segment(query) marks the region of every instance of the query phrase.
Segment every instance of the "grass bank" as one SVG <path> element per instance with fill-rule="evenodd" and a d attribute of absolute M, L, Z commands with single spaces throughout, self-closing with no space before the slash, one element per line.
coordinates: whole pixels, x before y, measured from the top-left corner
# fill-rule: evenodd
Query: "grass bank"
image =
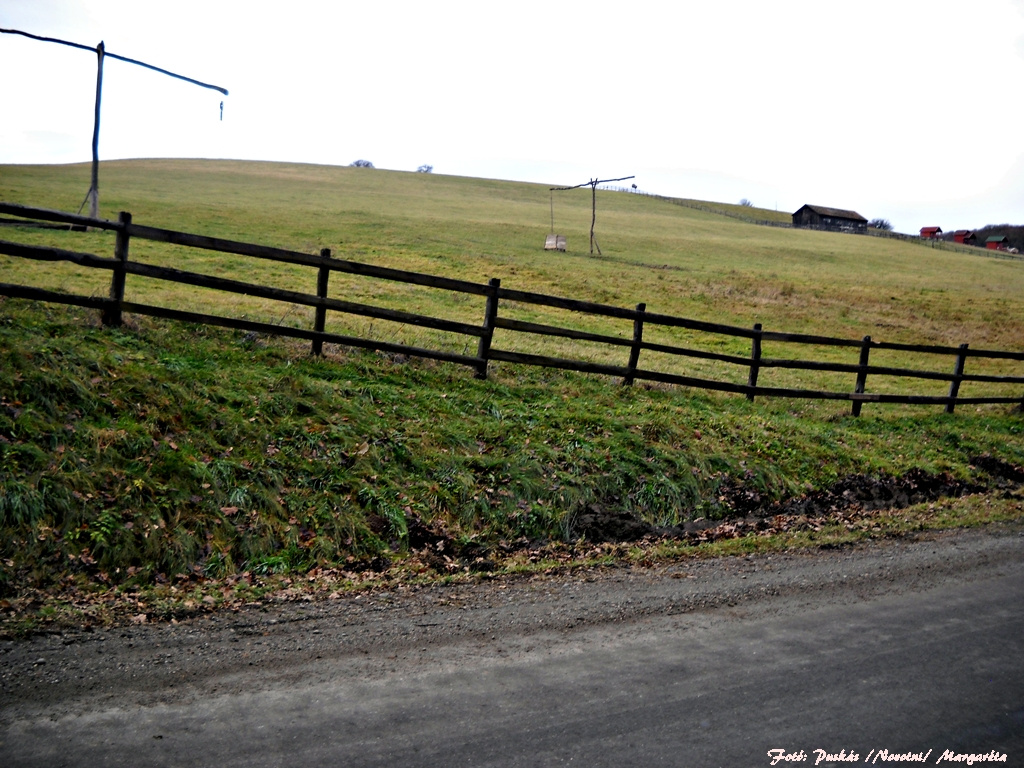
<path fill-rule="evenodd" d="M 136 318 L 119 330 L 103 329 L 89 312 L 6 299 L 0 307 L 0 594 L 20 617 L 26 595 L 141 589 L 208 580 L 212 583 L 341 569 L 386 569 L 433 543 L 444 542 L 429 565 L 441 576 L 539 546 L 569 546 L 578 539 L 577 519 L 593 508 L 621 510 L 659 527 L 699 519 L 728 521 L 738 515 L 734 500 L 752 492 L 765 504 L 825 489 L 848 475 L 899 476 L 913 469 L 982 483 L 973 458 L 987 453 L 1013 465 L 1024 465 L 1024 417 L 1002 409 L 963 410 L 951 415 L 918 409 L 867 412 L 857 420 L 835 406 L 758 402 L 659 388 L 624 388 L 604 379 L 501 366 L 483 383 L 461 368 L 332 348 L 322 360 L 284 341 Z"/>
<path fill-rule="evenodd" d="M 1023 416 L 1009 408 L 940 410 L 866 405 L 858 420 L 842 404 L 757 400 L 656 387 L 623 388 L 608 380 L 498 364 L 481 383 L 466 369 L 327 346 L 324 359 L 310 358 L 307 345 L 139 318 L 119 330 L 103 329 L 92 312 L 0 299 L 0 616 L 12 623 L 73 615 L 79 605 L 135 605 L 161 617 L 297 587 L 299 573 L 335 590 L 387 578 L 456 578 L 460 572 L 511 570 L 821 542 L 1020 517 L 1017 497 L 987 494 L 988 505 L 961 500 L 899 518 L 793 514 L 789 522 L 646 545 L 580 545 L 581 520 L 596 510 L 620 511 L 653 527 L 670 527 L 700 519 L 728 525 L 751 510 L 824 492 L 850 476 L 899 478 L 914 471 L 980 488 L 994 481 L 973 462 L 977 457 L 1024 466 Z M 556 229 L 571 238 L 568 254 L 540 250 L 551 221 L 547 186 L 420 174 L 280 164 L 200 161 L 127 161 L 102 164 L 103 217 L 128 209 L 142 223 L 315 253 L 326 246 L 342 258 L 483 282 L 497 276 L 508 287 L 625 306 L 644 300 L 650 311 L 775 330 L 915 343 L 1018 349 L 1024 334 L 1024 264 L 937 251 L 907 242 L 766 227 L 627 193 L 598 193 L 598 233 L 603 255 L 586 253 L 591 200 L 588 189 L 556 199 Z M 75 211 L 88 185 L 88 166 L 0 167 L 0 200 Z M 133 259 L 312 292 L 316 275 L 141 242 L 132 246 Z M 340 279 L 331 282 L 331 296 L 479 323 L 481 310 L 440 292 L 411 295 L 404 287 Z M 0 256 L 3 281 L 105 296 L 108 274 Z M 128 278 L 127 299 L 188 309 L 227 310 L 218 296 Z M 114 239 L 109 234 L 19 230 L 13 239 L 111 256 Z M 415 329 L 378 323 L 349 328 L 332 314 L 330 330 L 417 344 Z M 574 356 L 581 350 L 570 341 L 541 341 L 519 348 L 496 336 L 496 344 L 519 351 Z M 239 297 L 235 313 L 289 324 L 279 306 Z M 543 309 L 523 320 L 560 323 Z M 693 339 L 669 336 L 658 341 L 691 346 Z M 765 386 L 787 382 L 762 371 Z M 706 373 L 692 360 L 688 374 Z M 825 379 L 804 386 L 836 387 Z"/>

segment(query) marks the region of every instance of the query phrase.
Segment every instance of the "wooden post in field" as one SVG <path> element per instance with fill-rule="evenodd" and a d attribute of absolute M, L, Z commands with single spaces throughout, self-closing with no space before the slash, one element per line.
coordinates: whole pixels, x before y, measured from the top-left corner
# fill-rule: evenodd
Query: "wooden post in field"
<path fill-rule="evenodd" d="M 328 293 L 328 285 L 330 270 L 327 266 L 321 266 L 318 273 L 317 290 L 317 298 L 326 300 Z M 314 331 L 318 334 L 322 334 L 325 330 L 326 312 L 326 307 L 321 304 L 316 307 Z M 314 356 L 321 356 L 323 348 L 323 338 L 319 336 L 312 341 L 312 347 L 311 351 Z M 320 256 L 328 260 L 331 256 L 331 249 L 325 248 L 320 251 Z"/>
<path fill-rule="evenodd" d="M 642 341 L 644 321 L 642 315 L 634 319 L 633 343 L 631 349 L 627 367 L 627 373 L 622 382 L 623 386 L 632 386 L 634 382 L 635 374 L 638 364 Z M 646 309 L 646 303 L 637 303 L 636 310 L 638 313 L 644 313 Z"/>
<path fill-rule="evenodd" d="M 863 337 L 858 366 L 859 366 L 854 392 L 856 396 L 864 394 L 866 386 L 867 370 L 869 359 L 871 340 L 870 336 Z M 861 413 L 862 401 L 854 398 L 852 406 L 852 416 L 859 417 Z"/>
<path fill-rule="evenodd" d="M 105 55 L 105 47 L 102 40 L 96 48 L 98 62 L 94 114 L 94 128 L 92 142 L 92 154 L 91 183 L 88 195 L 90 215 L 91 218 L 98 218 L 98 167 L 99 161 L 98 150 L 100 123 L 103 71 L 103 67 Z"/>
<path fill-rule="evenodd" d="M 627 180 L 635 178 L 634 176 L 628 176 L 615 179 L 600 179 L 594 178 L 585 183 L 569 187 L 555 188 L 550 188 L 549 192 L 558 191 L 565 191 L 580 188 L 584 186 L 591 186 L 592 190 L 592 215 L 590 231 L 590 253 L 593 254 L 596 243 L 595 233 L 596 221 L 596 188 L 598 184 Z M 552 221 L 553 223 L 553 197 L 552 199 Z M 599 255 L 601 247 L 597 246 Z M 552 223 L 552 232 L 554 229 Z"/>
<path fill-rule="evenodd" d="M 147 68 L 202 87 L 218 91 L 226 96 L 229 92 L 221 87 L 195 80 L 153 65 L 106 51 L 104 42 L 100 42 L 95 48 L 81 44 L 60 39 L 31 34 L 20 30 L 8 29 L 0 29 L 0 33 L 15 34 L 36 40 L 54 43 L 89 51 L 95 50 L 97 57 L 97 71 L 94 113 L 94 126 L 92 142 L 92 164 L 90 188 L 82 207 L 87 201 L 90 206 L 90 218 L 98 218 L 98 171 L 99 157 L 98 152 L 104 60 L 108 57 Z M 221 102 L 221 119 L 223 119 L 223 102 Z"/>
<path fill-rule="evenodd" d="M 964 371 L 966 359 L 966 352 L 969 345 L 965 343 L 960 345 L 954 369 L 954 378 L 951 382 L 948 396 L 953 399 L 946 405 L 945 412 L 949 414 L 954 413 L 955 405 L 955 399 L 957 398 Z"/>
<path fill-rule="evenodd" d="M 485 314 L 482 333 L 479 340 L 477 357 L 478 361 L 474 378 L 485 380 L 487 376 L 488 359 L 498 308 L 498 294 L 500 286 L 500 279 L 492 278 L 488 284 L 489 288 L 485 310 Z"/>
<path fill-rule="evenodd" d="M 113 269 L 111 285 L 109 293 L 110 305 L 102 312 L 102 323 L 107 326 L 120 326 L 122 322 L 122 306 L 124 298 L 125 282 L 129 248 L 129 235 L 126 227 L 131 224 L 132 214 L 123 211 L 119 213 L 119 226 L 117 231 L 115 247 L 115 257 L 118 263 Z"/>
<path fill-rule="evenodd" d="M 751 363 L 748 378 L 748 386 L 752 389 L 756 388 L 759 374 L 759 362 L 761 358 L 762 334 L 762 323 L 756 323 L 753 327 L 755 334 L 752 338 L 751 349 Z M 756 394 L 752 391 L 747 393 L 747 399 L 753 403 Z"/>

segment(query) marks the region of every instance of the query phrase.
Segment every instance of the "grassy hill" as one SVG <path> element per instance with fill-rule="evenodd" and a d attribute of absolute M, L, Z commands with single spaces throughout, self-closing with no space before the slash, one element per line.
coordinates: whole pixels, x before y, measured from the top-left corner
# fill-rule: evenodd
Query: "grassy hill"
<path fill-rule="evenodd" d="M 135 317 L 119 331 L 100 328 L 92 312 L 0 299 L 0 594 L 14 612 L 63 590 L 169 588 L 187 582 L 358 567 L 431 545 L 433 560 L 416 560 L 449 574 L 541 541 L 572 541 L 593 510 L 619 510 L 654 526 L 675 526 L 695 518 L 728 519 L 793 497 L 825 491 L 848 476 L 944 475 L 975 487 L 992 483 L 974 461 L 983 454 L 1011 465 L 1024 465 L 1024 418 L 1008 408 L 960 409 L 950 417 L 936 409 L 871 407 L 854 420 L 843 405 L 741 399 L 659 387 L 622 388 L 602 379 L 497 364 L 489 381 L 475 381 L 466 369 L 335 348 L 312 360 L 305 345 Z M 570 240 L 565 255 L 542 251 L 551 216 L 546 186 L 378 170 L 261 163 L 147 160 L 105 163 L 101 166 L 101 216 L 128 209 L 139 223 L 317 253 L 325 247 L 341 258 L 478 281 L 498 276 L 504 286 L 630 307 L 643 300 L 651 311 L 765 329 L 895 341 L 1020 350 L 1024 332 L 1024 263 L 933 250 L 902 241 L 765 227 L 629 193 L 598 192 L 597 233 L 603 255 L 589 255 L 590 191 L 558 193 L 554 228 Z M 133 258 L 312 292 L 317 275 L 305 270 L 135 241 Z M 0 166 L 0 200 L 76 211 L 88 186 L 88 166 Z M 331 295 L 479 323 L 480 307 L 450 294 L 332 276 Z M 108 274 L 0 256 L 0 281 L 106 295 Z M 183 308 L 222 309 L 223 297 L 177 286 L 128 280 L 128 299 Z M 18 229 L 0 237 L 112 255 L 111 234 Z M 328 328 L 416 343 L 423 330 L 334 316 Z M 309 327 L 310 322 L 266 301 L 232 297 L 234 313 Z M 566 341 L 517 342 L 520 350 L 578 354 Z M 1020 503 L 998 501 L 999 515 L 1020 516 Z M 913 525 L 952 524 L 928 512 Z M 526 319 L 559 322 L 535 307 Z"/>
<path fill-rule="evenodd" d="M 554 196 L 555 229 L 569 238 L 569 253 L 553 255 L 541 249 L 550 225 L 549 190 L 539 185 L 353 168 L 242 162 L 153 160 L 103 163 L 101 174 L 101 216 L 115 219 L 119 210 L 129 210 L 137 222 L 311 252 L 327 247 L 344 258 L 484 282 L 494 276 L 518 288 L 630 306 L 645 300 L 650 311 L 745 325 L 761 320 L 767 328 L 840 335 L 872 333 L 887 340 L 926 343 L 959 343 L 1006 348 L 1021 344 L 1022 264 L 924 248 L 913 243 L 763 227 L 637 195 L 607 192 L 598 194 L 597 234 L 604 256 L 589 255 L 590 190 L 565 191 Z M 76 211 L 88 187 L 88 166 L 0 167 L 0 200 Z M 208 257 L 212 268 L 228 273 L 235 265 L 218 256 L 193 255 L 195 269 Z M 147 256 L 183 255 L 159 244 L 139 245 Z"/>

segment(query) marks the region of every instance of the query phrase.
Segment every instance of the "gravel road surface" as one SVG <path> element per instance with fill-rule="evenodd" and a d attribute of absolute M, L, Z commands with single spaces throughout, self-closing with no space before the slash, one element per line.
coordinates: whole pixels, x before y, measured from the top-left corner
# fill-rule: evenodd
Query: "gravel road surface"
<path fill-rule="evenodd" d="M 202 617 L 181 623 L 69 632 L 0 643 L 0 766 L 284 766 L 515 766 L 580 765 L 768 766 L 772 748 L 803 759 L 777 764 L 832 765 L 891 762 L 896 754 L 934 764 L 945 754 L 1006 754 L 1004 765 L 1024 766 L 1024 527 L 1001 525 L 835 549 L 636 567 L 603 568 L 305 602 L 291 602 Z"/>

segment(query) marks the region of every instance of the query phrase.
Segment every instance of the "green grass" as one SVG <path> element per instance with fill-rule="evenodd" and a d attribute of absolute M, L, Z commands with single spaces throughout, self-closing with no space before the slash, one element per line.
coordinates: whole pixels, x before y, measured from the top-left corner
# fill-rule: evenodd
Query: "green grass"
<path fill-rule="evenodd" d="M 102 329 L 83 311 L 8 300 L 1 305 L 0 462 L 5 470 L 0 522 L 6 532 L 0 553 L 37 580 L 84 556 L 109 577 L 174 575 L 200 566 L 213 576 L 252 568 L 305 567 L 402 549 L 408 519 L 432 520 L 456 538 L 490 541 L 565 537 L 574 515 L 592 503 L 618 505 L 657 525 L 725 514 L 718 489 L 736 481 L 774 499 L 826 486 L 843 476 L 859 472 L 899 474 L 913 467 L 970 477 L 970 458 L 987 452 L 1024 465 L 1021 416 L 994 409 L 954 414 L 874 410 L 858 420 L 822 406 L 764 403 L 665 389 L 623 388 L 602 379 L 499 366 L 489 382 L 476 381 L 465 369 L 419 362 L 400 364 L 373 354 L 335 354 L 311 359 L 306 348 L 275 340 L 250 340 L 239 334 L 146 320 L 120 330 Z"/>
<path fill-rule="evenodd" d="M 570 252 L 556 255 L 541 249 L 550 217 L 548 190 L 543 186 L 433 175 L 284 164 L 200 161 L 126 161 L 103 164 L 101 216 L 115 219 L 119 210 L 131 210 L 136 222 L 316 253 L 328 247 L 336 257 L 479 282 L 498 276 L 506 287 L 585 299 L 630 308 L 644 301 L 649 311 L 747 327 L 759 321 L 765 329 L 918 344 L 958 345 L 968 341 L 974 348 L 1019 349 L 1023 331 L 1024 263 L 940 251 L 900 241 L 765 227 L 639 195 L 603 191 L 598 197 L 598 233 L 604 254 L 589 254 L 590 190 L 561 193 L 556 202 L 556 229 L 569 237 Z M 316 270 L 136 240 L 130 248 L 133 259 L 310 293 L 315 292 Z M 314 311 L 264 300 L 129 277 L 127 300 L 310 328 Z M 334 273 L 329 288 L 332 297 L 479 324 L 484 310 L 482 298 Z M 87 177 L 87 166 L 0 168 L 0 198 L 43 207 L 75 209 Z M 329 312 L 327 331 L 466 354 L 474 352 L 475 338 Z M 0 268 L 11 281 L 89 295 L 107 295 L 108 272 L 0 257 Z M 497 330 L 494 348 L 623 366 L 628 350 Z M 631 323 L 504 301 L 502 316 L 630 338 Z M 645 352 L 640 367 L 745 384 L 745 367 Z M 646 340 L 746 357 L 750 344 L 742 339 L 647 325 Z M 850 391 L 853 375 L 762 368 L 760 386 Z M 113 255 L 113 234 L 21 230 L 7 235 L 22 241 Z M 856 364 L 858 350 L 765 343 L 763 355 Z M 943 396 L 948 388 L 944 382 L 871 377 L 870 392 Z M 952 371 L 952 361 L 890 352 L 873 354 L 873 365 Z M 971 359 L 968 373 L 1020 376 L 1021 364 Z M 966 383 L 960 395 L 1015 395 L 1017 391 L 999 385 Z M 723 211 L 767 218 L 775 212 L 717 204 Z"/>
<path fill-rule="evenodd" d="M 481 383 L 468 369 L 328 347 L 324 359 L 310 358 L 307 345 L 131 316 L 122 329 L 103 329 L 94 312 L 0 299 L 0 596 L 9 601 L 66 590 L 157 589 L 185 580 L 274 579 L 407 555 L 410 527 L 422 523 L 485 552 L 536 541 L 569 542 L 575 517 L 592 504 L 618 507 L 657 525 L 730 514 L 719 491 L 741 483 L 770 501 L 822 488 L 849 474 L 900 474 L 915 468 L 973 478 L 972 458 L 984 452 L 1024 466 L 1024 420 L 1013 408 L 960 408 L 951 417 L 934 408 L 865 405 L 861 419 L 849 417 L 847 404 L 744 399 L 661 387 L 623 388 L 606 379 L 498 364 Z M 643 300 L 651 311 L 768 329 L 883 340 L 1018 349 L 1024 334 L 1024 263 L 933 250 L 900 241 L 768 228 L 627 193 L 599 193 L 597 228 L 604 256 L 586 254 L 589 190 L 556 199 L 556 229 L 571 239 L 567 255 L 541 251 L 549 223 L 547 187 L 431 175 L 310 166 L 204 161 L 108 162 L 101 167 L 102 216 L 129 209 L 140 223 L 314 252 L 329 246 L 338 257 L 478 281 L 499 276 L 505 286 L 631 307 Z M 316 272 L 136 241 L 131 255 L 157 263 L 313 292 Z M 484 306 L 474 298 L 335 275 L 330 295 L 479 323 Z M 75 211 L 88 185 L 88 167 L 0 167 L 0 200 Z M 309 327 L 313 312 L 128 279 L 129 300 L 232 313 Z M 0 257 L 0 280 L 106 296 L 109 274 Z M 4 229 L 0 237 L 112 255 L 110 234 Z M 422 330 L 331 315 L 328 328 L 423 344 Z M 496 347 L 599 359 L 606 352 L 566 342 L 507 337 L 497 333 Z M 748 354 L 745 344 L 651 330 L 652 339 Z M 564 324 L 568 312 L 511 306 L 523 319 Z M 632 328 L 594 321 L 591 329 L 628 336 Z M 787 373 L 762 371 L 761 384 L 785 384 Z M 849 376 L 811 381 L 850 390 Z M 462 352 L 466 339 L 428 338 Z M 794 350 L 765 345 L 765 356 L 791 356 Z M 711 368 L 689 360 L 683 372 L 701 375 Z M 877 364 L 899 364 L 879 353 Z"/>

